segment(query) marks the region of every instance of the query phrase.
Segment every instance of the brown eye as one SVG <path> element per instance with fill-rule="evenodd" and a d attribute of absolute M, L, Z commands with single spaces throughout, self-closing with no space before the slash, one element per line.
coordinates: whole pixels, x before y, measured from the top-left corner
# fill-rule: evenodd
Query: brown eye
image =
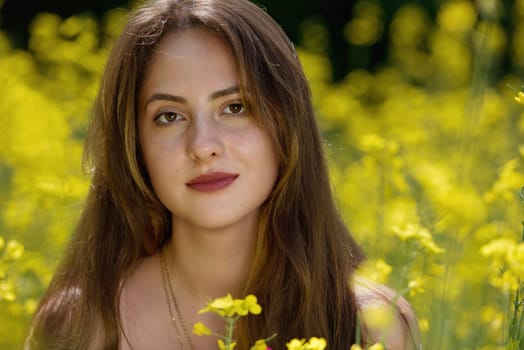
<path fill-rule="evenodd" d="M 183 118 L 183 116 L 177 113 L 173 112 L 164 112 L 155 117 L 155 122 L 159 124 L 167 124 L 175 122 Z"/>
<path fill-rule="evenodd" d="M 244 106 L 240 103 L 234 103 L 229 105 L 222 111 L 226 114 L 240 114 L 244 112 Z"/>

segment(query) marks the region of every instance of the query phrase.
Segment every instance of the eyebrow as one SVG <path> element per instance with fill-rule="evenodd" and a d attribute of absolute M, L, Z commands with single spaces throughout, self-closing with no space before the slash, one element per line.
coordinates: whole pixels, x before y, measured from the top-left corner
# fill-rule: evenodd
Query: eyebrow
<path fill-rule="evenodd" d="M 180 96 L 163 93 L 153 93 L 147 100 L 144 106 L 144 110 L 152 102 L 158 100 L 170 101 L 182 103 L 187 105 L 187 100 Z M 240 88 L 237 86 L 233 86 L 228 88 L 214 92 L 209 96 L 209 100 L 214 100 L 228 95 L 235 94 L 240 92 Z"/>

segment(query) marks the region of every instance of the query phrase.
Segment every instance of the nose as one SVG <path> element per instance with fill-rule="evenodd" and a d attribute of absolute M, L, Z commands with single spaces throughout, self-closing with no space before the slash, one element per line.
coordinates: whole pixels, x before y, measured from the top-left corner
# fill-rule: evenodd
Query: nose
<path fill-rule="evenodd" d="M 211 118 L 207 119 L 199 119 L 193 120 L 188 133 L 187 146 L 187 153 L 190 158 L 196 161 L 207 161 L 218 157 L 223 153 L 224 147 L 220 134 L 220 126 Z"/>

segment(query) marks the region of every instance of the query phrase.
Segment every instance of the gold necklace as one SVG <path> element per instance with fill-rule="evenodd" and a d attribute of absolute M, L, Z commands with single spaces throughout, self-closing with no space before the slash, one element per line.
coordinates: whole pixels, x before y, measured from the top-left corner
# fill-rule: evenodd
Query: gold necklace
<path fill-rule="evenodd" d="M 170 275 L 169 267 L 167 263 L 166 256 L 166 246 L 163 246 L 160 251 L 161 269 L 162 273 L 163 285 L 167 300 L 170 317 L 178 339 L 181 350 L 185 349 L 184 343 L 183 343 L 179 328 L 176 323 L 176 319 L 173 313 L 172 304 L 174 305 L 174 308 L 185 335 L 188 344 L 191 350 L 196 350 L 182 316 L 174 291 Z"/>

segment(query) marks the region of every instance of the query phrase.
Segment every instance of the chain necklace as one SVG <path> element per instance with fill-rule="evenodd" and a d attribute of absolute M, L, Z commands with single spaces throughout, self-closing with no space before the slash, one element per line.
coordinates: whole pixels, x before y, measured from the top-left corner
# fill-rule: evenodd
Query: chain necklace
<path fill-rule="evenodd" d="M 164 290 L 166 295 L 169 313 L 173 327 L 174 327 L 181 350 L 184 350 L 185 348 L 181 333 L 179 328 L 177 324 L 172 305 L 173 305 L 180 324 L 182 328 L 186 338 L 187 344 L 188 342 L 190 350 L 196 350 L 182 316 L 174 291 L 171 279 L 169 267 L 167 263 L 166 256 L 166 246 L 161 248 L 160 253 L 161 268 L 163 283 Z"/>

